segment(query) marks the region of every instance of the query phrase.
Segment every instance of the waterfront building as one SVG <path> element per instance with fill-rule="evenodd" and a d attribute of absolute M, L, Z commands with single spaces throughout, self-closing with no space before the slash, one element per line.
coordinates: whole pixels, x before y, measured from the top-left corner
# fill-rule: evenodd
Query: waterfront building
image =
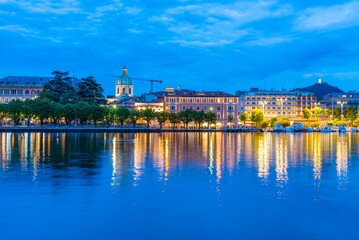
<path fill-rule="evenodd" d="M 7 103 L 12 100 L 21 99 L 19 100 L 33 99 L 37 97 L 39 93 L 43 90 L 44 84 L 48 82 L 54 78 L 50 77 L 39 77 L 17 76 L 9 76 L 4 78 L 0 79 L 0 103 Z M 76 78 L 73 78 L 74 83 L 78 83 L 80 80 Z"/>
<path fill-rule="evenodd" d="M 131 79 L 127 74 L 127 67 L 124 65 L 122 69 L 122 74 L 116 83 L 116 93 L 115 97 L 118 98 L 125 96 L 133 97 L 133 83 Z"/>
<path fill-rule="evenodd" d="M 317 104 L 316 97 L 313 93 L 301 91 L 291 91 L 281 90 L 281 91 L 272 89 L 270 90 L 261 90 L 258 88 L 252 88 L 248 91 L 238 91 L 235 93 L 239 96 L 238 113 L 240 115 L 246 111 L 249 115 L 253 109 L 259 109 L 263 110 L 265 118 L 286 116 L 294 121 L 298 120 L 302 120 L 303 112 L 302 114 L 303 109 L 313 109 Z"/>
<path fill-rule="evenodd" d="M 164 97 L 164 105 L 165 111 L 170 112 L 174 112 L 178 113 L 187 109 L 192 109 L 197 111 L 212 112 L 216 113 L 217 117 L 217 126 L 228 126 L 228 117 L 231 116 L 233 117 L 233 124 L 236 126 L 238 122 L 238 112 L 237 114 L 238 97 L 221 91 L 204 91 L 182 90 L 179 88 L 178 90 L 174 90 L 174 88 L 166 88 L 164 92 L 162 93 Z"/>
<path fill-rule="evenodd" d="M 163 95 L 162 95 L 158 93 L 149 93 L 147 94 L 143 94 L 138 98 L 138 102 L 135 103 L 135 109 L 140 111 L 144 110 L 148 108 L 152 109 L 155 112 L 163 112 L 164 110 L 164 100 Z"/>
<path fill-rule="evenodd" d="M 359 95 L 355 90 L 354 92 L 353 90 L 345 93 L 332 93 L 325 95 L 323 101 L 325 105 L 325 108 L 331 109 L 333 113 L 334 112 L 334 108 L 339 108 L 343 107 L 344 111 L 347 107 L 352 106 L 356 109 L 358 108 L 359 104 Z"/>
<path fill-rule="evenodd" d="M 52 79 L 51 77 L 38 77 L 16 76 L 9 76 L 4 78 L 0 79 L 0 103 L 7 103 L 12 100 L 21 99 L 19 100 L 31 99 L 35 98 L 43 89 L 44 84 L 48 82 L 48 81 Z"/>

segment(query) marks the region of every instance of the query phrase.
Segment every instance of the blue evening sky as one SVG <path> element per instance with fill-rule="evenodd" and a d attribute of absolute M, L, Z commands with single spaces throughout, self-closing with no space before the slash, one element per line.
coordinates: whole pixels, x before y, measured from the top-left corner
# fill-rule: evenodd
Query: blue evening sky
<path fill-rule="evenodd" d="M 40 76 L 49 76 L 54 69 L 69 71 L 79 77 L 94 75 L 103 86 L 107 94 L 114 94 L 115 79 L 106 74 L 120 75 L 123 63 L 127 65 L 130 76 L 141 78 L 164 80 L 164 85 L 157 84 L 155 90 L 161 90 L 165 87 L 177 87 L 180 82 L 182 88 L 198 90 L 221 90 L 231 93 L 251 87 L 289 89 L 314 84 L 319 78 L 344 90 L 359 89 L 359 1 L 333 1 L 327 0 L 305 1 L 301 0 L 285 1 L 265 1 L 156 0 L 0 0 L 0 49 L 1 59 L 0 76 L 15 75 Z M 135 95 L 149 90 L 149 83 L 135 82 Z"/>

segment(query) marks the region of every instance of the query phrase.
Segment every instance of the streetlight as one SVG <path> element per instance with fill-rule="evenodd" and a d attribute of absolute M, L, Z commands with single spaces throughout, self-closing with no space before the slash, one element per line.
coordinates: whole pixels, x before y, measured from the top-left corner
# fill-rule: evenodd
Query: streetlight
<path fill-rule="evenodd" d="M 114 112 L 113 113 L 113 117 L 114 119 L 113 124 L 115 128 L 115 110 L 117 106 L 115 105 L 113 105 Z"/>
<path fill-rule="evenodd" d="M 259 104 L 261 104 L 263 108 L 263 113 L 265 118 L 265 104 L 269 103 L 266 101 L 260 101 Z"/>
<path fill-rule="evenodd" d="M 315 105 L 314 110 L 315 118 L 317 123 L 317 115 L 316 110 L 318 103 L 316 102 L 313 104 Z"/>
<path fill-rule="evenodd" d="M 344 116 L 343 109 L 343 105 L 348 103 L 344 101 L 339 101 L 336 103 L 341 105 L 341 118 L 345 117 Z"/>
<path fill-rule="evenodd" d="M 283 125 L 283 120 L 284 116 L 283 109 L 283 105 L 284 101 L 288 100 L 285 98 L 279 98 L 278 100 L 281 104 L 281 108 L 282 122 L 282 127 Z"/>

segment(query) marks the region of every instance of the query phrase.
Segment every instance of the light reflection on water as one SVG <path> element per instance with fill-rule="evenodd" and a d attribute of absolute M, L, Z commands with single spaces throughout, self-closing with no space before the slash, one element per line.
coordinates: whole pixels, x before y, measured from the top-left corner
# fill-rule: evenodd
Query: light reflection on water
<path fill-rule="evenodd" d="M 0 200 L 0 206 L 8 204 L 19 198 L 24 199 L 30 198 L 31 192 L 46 194 L 50 196 L 66 196 L 62 203 L 71 209 L 73 202 L 65 199 L 76 197 L 83 207 L 102 206 L 105 202 L 112 211 L 118 211 L 116 196 L 121 196 L 121 210 L 124 215 L 136 216 L 137 205 L 159 205 L 168 211 L 176 212 L 175 208 L 181 208 L 185 205 L 189 212 L 203 211 L 208 208 L 224 218 L 230 217 L 229 213 L 223 213 L 218 209 L 228 209 L 246 211 L 233 204 L 233 199 L 248 199 L 247 205 L 264 204 L 270 209 L 283 204 L 300 206 L 297 199 L 304 198 L 308 206 L 315 202 L 341 201 L 341 206 L 346 206 L 353 212 L 358 212 L 358 207 L 351 204 L 347 196 L 358 197 L 358 183 L 359 175 L 357 168 L 359 134 L 324 134 L 320 133 L 300 134 L 254 133 L 239 134 L 213 133 L 186 133 L 96 134 L 3 133 L 0 137 L 1 150 L 0 155 L 0 187 L 7 195 Z M 264 217 L 275 216 L 276 212 L 269 212 L 268 216 L 256 207 L 254 214 Z M 43 207 L 54 208 L 56 204 L 48 198 Z M 202 198 L 206 199 L 207 206 L 197 201 Z M 91 197 L 95 203 L 87 203 L 90 193 Z M 345 195 L 341 199 L 337 199 L 340 192 Z M 157 224 L 163 224 L 167 220 L 158 220 Z M 36 203 L 42 198 L 36 195 Z M 4 225 L 5 220 L 0 220 L 0 225 Z M 134 217 L 134 224 L 140 220 Z M 286 221 L 279 223 L 286 225 Z"/>

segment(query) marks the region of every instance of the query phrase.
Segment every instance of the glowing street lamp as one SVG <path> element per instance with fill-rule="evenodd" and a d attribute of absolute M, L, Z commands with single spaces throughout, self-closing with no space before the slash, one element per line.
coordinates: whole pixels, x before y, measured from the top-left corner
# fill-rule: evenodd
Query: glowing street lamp
<path fill-rule="evenodd" d="M 113 105 L 114 113 L 114 117 L 113 115 L 114 120 L 113 122 L 115 127 L 115 109 L 118 107 L 115 105 Z"/>
<path fill-rule="evenodd" d="M 263 108 L 263 113 L 265 117 L 265 104 L 269 103 L 266 101 L 260 101 L 259 104 L 261 104 Z"/>
<path fill-rule="evenodd" d="M 278 100 L 281 104 L 281 108 L 282 122 L 282 127 L 283 125 L 283 120 L 284 116 L 283 109 L 283 105 L 284 101 L 288 100 L 285 98 L 279 98 Z"/>
<path fill-rule="evenodd" d="M 341 105 L 341 118 L 345 117 L 344 116 L 343 109 L 343 105 L 348 103 L 344 101 L 339 101 L 336 103 Z"/>

